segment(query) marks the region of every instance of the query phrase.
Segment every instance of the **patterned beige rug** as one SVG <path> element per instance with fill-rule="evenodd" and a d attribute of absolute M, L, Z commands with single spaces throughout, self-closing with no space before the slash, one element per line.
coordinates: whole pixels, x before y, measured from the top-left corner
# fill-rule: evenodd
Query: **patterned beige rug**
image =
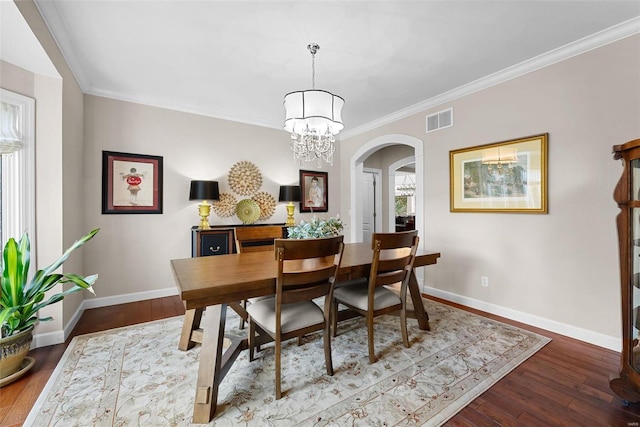
<path fill-rule="evenodd" d="M 478 316 L 432 301 L 426 301 L 432 331 L 420 331 L 415 320 L 409 320 L 411 345 L 409 350 L 402 345 L 398 318 L 387 316 L 379 318 L 376 325 L 376 349 L 379 361 L 371 366 L 368 362 L 365 327 L 361 319 L 353 319 L 339 325 L 340 334 L 333 341 L 334 377 L 325 374 L 321 335 L 310 335 L 299 348 L 293 339 L 283 348 L 283 399 L 275 401 L 273 348 L 269 346 L 259 353 L 259 359 L 250 364 L 247 351 L 240 355 L 220 386 L 218 414 L 210 426 L 357 426 L 440 425 L 551 340 L 546 337 Z M 185 353 L 177 349 L 182 316 L 74 338 L 28 417 L 24 426 L 188 426 L 191 422 L 200 345 Z M 227 331 L 240 335 L 237 315 L 228 309 Z"/>

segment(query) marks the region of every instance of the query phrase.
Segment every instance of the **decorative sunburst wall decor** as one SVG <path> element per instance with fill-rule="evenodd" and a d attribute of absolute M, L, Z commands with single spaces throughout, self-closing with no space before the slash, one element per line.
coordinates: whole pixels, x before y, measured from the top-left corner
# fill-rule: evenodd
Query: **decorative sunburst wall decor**
<path fill-rule="evenodd" d="M 252 196 L 259 190 L 262 184 L 262 174 L 256 165 L 248 161 L 240 161 L 232 166 L 228 177 L 230 188 L 237 194 L 245 196 Z"/>

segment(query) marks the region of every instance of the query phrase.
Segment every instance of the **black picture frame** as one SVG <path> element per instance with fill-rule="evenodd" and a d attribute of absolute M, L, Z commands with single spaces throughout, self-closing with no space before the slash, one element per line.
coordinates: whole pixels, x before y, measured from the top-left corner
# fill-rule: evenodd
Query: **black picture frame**
<path fill-rule="evenodd" d="M 103 151 L 102 158 L 102 214 L 162 214 L 163 186 L 163 157 L 159 156 L 107 151 Z"/>
<path fill-rule="evenodd" d="M 300 212 L 328 212 L 328 172 L 324 172 L 304 170 L 300 170 L 299 181 L 301 188 L 301 193 Z"/>

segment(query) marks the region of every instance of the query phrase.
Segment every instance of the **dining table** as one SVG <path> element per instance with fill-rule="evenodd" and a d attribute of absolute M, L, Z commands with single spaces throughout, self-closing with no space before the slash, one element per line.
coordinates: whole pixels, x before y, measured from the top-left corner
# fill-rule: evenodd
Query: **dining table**
<path fill-rule="evenodd" d="M 275 291 L 278 265 L 273 252 L 265 251 L 179 259 L 170 260 L 175 281 L 186 310 L 178 346 L 180 350 L 187 351 L 197 343 L 201 344 L 192 422 L 200 424 L 210 423 L 216 412 L 219 385 L 239 354 L 248 347 L 248 339 L 239 337 L 225 338 L 226 309 L 230 307 L 246 320 L 247 313 L 239 302 L 254 297 L 273 295 Z M 346 243 L 344 249 L 340 268 L 337 274 L 336 287 L 342 282 L 368 277 L 373 253 L 370 243 Z M 424 307 L 415 272 L 412 271 L 408 286 L 413 309 L 407 311 L 407 317 L 416 319 L 421 330 L 429 330 L 429 317 Z M 436 264 L 441 253 L 418 249 L 413 268 Z"/>

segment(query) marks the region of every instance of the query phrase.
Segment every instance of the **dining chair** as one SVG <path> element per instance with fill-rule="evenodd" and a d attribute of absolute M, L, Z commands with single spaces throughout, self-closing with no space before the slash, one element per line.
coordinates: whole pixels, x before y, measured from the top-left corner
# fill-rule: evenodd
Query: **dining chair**
<path fill-rule="evenodd" d="M 243 253 L 263 251 L 274 251 L 274 240 L 283 237 L 283 226 L 246 226 L 244 227 L 236 227 L 234 231 L 235 235 L 236 249 L 236 253 Z M 250 304 L 266 297 L 257 297 L 241 301 L 240 303 L 244 309 Z M 245 325 L 245 321 L 241 316 L 239 328 L 244 329 Z"/>
<path fill-rule="evenodd" d="M 342 304 L 351 310 L 365 317 L 368 337 L 369 362 L 373 364 L 376 360 L 374 345 L 374 318 L 381 315 L 400 311 L 400 323 L 402 336 L 405 347 L 409 347 L 406 317 L 406 300 L 407 288 L 412 270 L 419 241 L 416 230 L 391 233 L 374 233 L 372 237 L 373 256 L 368 278 L 339 283 L 337 283 L 333 295 L 331 316 L 334 338 L 337 332 L 338 305 Z M 389 290 L 388 286 L 400 283 L 400 289 L 399 293 Z"/>
<path fill-rule="evenodd" d="M 275 296 L 250 304 L 247 309 L 249 314 L 248 341 L 250 362 L 254 360 L 254 351 L 258 331 L 271 337 L 275 342 L 275 383 L 276 399 L 282 398 L 281 383 L 281 356 L 282 342 L 317 331 L 323 330 L 326 373 L 333 376 L 333 368 L 331 354 L 330 320 L 331 296 L 336 275 L 340 265 L 344 248 L 343 235 L 333 237 L 312 239 L 275 239 L 275 253 L 278 264 Z M 324 310 L 312 300 L 324 296 Z"/>
<path fill-rule="evenodd" d="M 283 238 L 283 226 L 272 226 L 266 225 L 264 226 L 254 226 L 236 227 L 235 230 L 236 252 L 239 253 L 255 252 L 260 251 L 272 251 L 274 248 L 274 239 Z"/>

